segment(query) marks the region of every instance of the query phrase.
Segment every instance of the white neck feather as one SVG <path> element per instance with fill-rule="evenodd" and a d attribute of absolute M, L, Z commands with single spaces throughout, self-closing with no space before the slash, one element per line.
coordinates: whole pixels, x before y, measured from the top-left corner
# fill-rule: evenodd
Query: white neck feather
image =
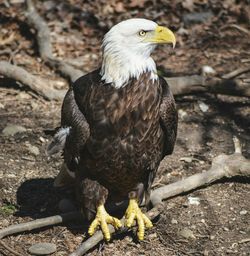
<path fill-rule="evenodd" d="M 156 71 L 156 66 L 154 60 L 150 56 L 152 49 L 150 46 L 147 52 L 135 54 L 137 53 L 134 51 L 128 51 L 126 48 L 118 47 L 115 48 L 108 45 L 107 44 L 104 48 L 103 60 L 101 69 L 101 73 L 102 79 L 107 83 L 111 83 L 111 85 L 118 89 L 124 87 L 131 78 L 139 78 L 140 75 L 146 72 L 151 72 L 151 79 L 155 80 L 159 78 Z"/>

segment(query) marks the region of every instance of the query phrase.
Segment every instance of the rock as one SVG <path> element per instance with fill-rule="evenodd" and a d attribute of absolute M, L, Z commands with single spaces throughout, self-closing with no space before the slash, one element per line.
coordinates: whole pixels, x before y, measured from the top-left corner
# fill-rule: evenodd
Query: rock
<path fill-rule="evenodd" d="M 202 75 L 205 76 L 213 75 L 217 73 L 216 72 L 211 66 L 205 65 L 203 66 L 201 72 L 202 70 Z"/>
<path fill-rule="evenodd" d="M 51 243 L 38 243 L 33 245 L 28 249 L 28 250 L 30 254 L 35 255 L 49 255 L 55 252 L 56 250 L 57 249 L 55 244 Z"/>
<path fill-rule="evenodd" d="M 214 240 L 215 238 L 214 234 L 213 236 L 212 234 L 209 238 L 211 239 L 209 240 Z"/>
<path fill-rule="evenodd" d="M 188 199 L 188 203 L 191 205 L 199 205 L 200 203 L 200 198 L 199 197 L 195 197 L 189 196 Z"/>
<path fill-rule="evenodd" d="M 41 153 L 40 152 L 39 148 L 35 146 L 28 143 L 26 145 L 29 152 L 34 155 L 37 156 Z"/>
<path fill-rule="evenodd" d="M 203 253 L 204 256 L 209 256 L 209 252 L 206 248 Z"/>
<path fill-rule="evenodd" d="M 187 112 L 181 109 L 179 109 L 178 112 L 178 116 L 182 119 L 183 119 L 188 115 Z"/>
<path fill-rule="evenodd" d="M 206 12 L 196 12 L 190 13 L 183 15 L 183 21 L 186 27 L 192 24 L 198 24 L 203 23 L 210 19 L 212 16 L 213 18 L 213 13 L 210 11 Z"/>
<path fill-rule="evenodd" d="M 205 219 L 201 219 L 201 223 L 206 224 L 206 223 Z"/>
<path fill-rule="evenodd" d="M 26 130 L 27 129 L 22 126 L 18 125 L 10 125 L 6 126 L 2 131 L 2 134 L 5 136 L 12 136 L 16 134 L 17 133 L 25 132 Z"/>
<path fill-rule="evenodd" d="M 39 141 L 43 143 L 46 142 L 45 138 L 44 138 L 40 136 L 39 139 Z"/>
<path fill-rule="evenodd" d="M 117 2 L 115 6 L 115 10 L 117 13 L 121 13 L 126 11 L 124 7 L 124 6 L 123 2 Z"/>
<path fill-rule="evenodd" d="M 30 99 L 31 97 L 29 94 L 23 91 L 24 92 L 20 92 L 17 96 L 17 99 L 24 100 Z"/>
<path fill-rule="evenodd" d="M 39 107 L 39 105 L 35 102 L 32 101 L 31 104 L 31 106 L 33 110 L 37 110 Z"/>
<path fill-rule="evenodd" d="M 171 224 L 178 224 L 178 221 L 176 219 L 172 219 L 171 222 Z"/>
<path fill-rule="evenodd" d="M 176 33 L 179 35 L 183 36 L 184 35 L 188 35 L 189 33 L 190 32 L 186 29 L 182 27 L 180 27 Z"/>
<path fill-rule="evenodd" d="M 209 106 L 203 102 L 199 102 L 199 104 L 198 104 L 201 111 L 203 112 L 207 112 L 209 108 Z"/>
<path fill-rule="evenodd" d="M 191 239 L 189 238 L 194 239 L 195 239 L 195 237 L 192 231 L 193 230 L 187 229 L 189 228 L 186 228 L 182 229 L 179 233 L 179 235 L 187 239 Z"/>
<path fill-rule="evenodd" d="M 240 210 L 240 215 L 246 215 L 247 214 L 247 210 L 242 210 L 241 212 Z"/>
<path fill-rule="evenodd" d="M 148 237 L 149 239 L 153 239 L 157 238 L 157 233 L 151 233 L 153 234 L 149 234 Z"/>

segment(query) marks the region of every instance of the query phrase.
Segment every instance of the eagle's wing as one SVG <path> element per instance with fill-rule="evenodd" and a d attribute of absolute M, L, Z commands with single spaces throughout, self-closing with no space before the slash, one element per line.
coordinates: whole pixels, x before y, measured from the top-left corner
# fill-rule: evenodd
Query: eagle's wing
<path fill-rule="evenodd" d="M 160 84 L 162 88 L 162 101 L 160 107 L 160 122 L 162 129 L 164 133 L 164 156 L 171 154 L 173 151 L 176 139 L 177 132 L 178 114 L 177 112 L 174 98 L 167 83 L 164 78 L 160 77 Z"/>
<path fill-rule="evenodd" d="M 84 147 L 85 143 L 89 137 L 90 132 L 88 123 L 84 115 L 79 108 L 75 100 L 73 87 L 68 90 L 68 91 L 64 99 L 62 108 L 61 119 L 61 127 L 55 135 L 52 141 L 47 149 L 48 154 L 51 155 L 63 151 L 64 159 L 66 166 L 64 163 L 60 172 L 56 178 L 54 184 L 56 186 L 63 186 L 71 184 L 73 182 L 75 175 L 76 168 L 79 161 L 81 149 Z"/>
<path fill-rule="evenodd" d="M 90 132 L 88 123 L 84 115 L 79 108 L 75 100 L 73 87 L 68 90 L 68 91 L 64 99 L 62 107 L 61 120 L 61 127 L 55 135 L 47 150 L 48 154 L 51 155 L 56 153 L 67 148 L 67 151 L 71 151 L 72 156 L 78 157 L 81 148 L 82 148 L 89 137 Z"/>
<path fill-rule="evenodd" d="M 162 158 L 163 158 L 167 155 L 171 154 L 173 151 L 176 139 L 177 132 L 178 116 L 174 98 L 167 83 L 164 78 L 160 77 L 159 76 L 159 81 L 162 91 L 162 97 L 160 107 L 160 124 L 164 134 L 164 143 L 163 154 Z M 145 203 L 147 206 L 148 202 L 149 204 L 151 187 L 155 177 L 158 168 L 155 168 L 150 171 L 145 188 Z"/>
<path fill-rule="evenodd" d="M 65 143 L 64 152 L 64 159 L 70 171 L 75 171 L 76 165 L 79 163 L 80 153 L 89 137 L 90 133 L 89 125 L 85 117 L 83 112 L 80 110 L 78 105 L 75 99 L 74 92 L 73 88 L 70 89 L 65 97 L 62 108 L 61 121 L 61 125 L 64 127 L 69 127 L 70 131 Z"/>

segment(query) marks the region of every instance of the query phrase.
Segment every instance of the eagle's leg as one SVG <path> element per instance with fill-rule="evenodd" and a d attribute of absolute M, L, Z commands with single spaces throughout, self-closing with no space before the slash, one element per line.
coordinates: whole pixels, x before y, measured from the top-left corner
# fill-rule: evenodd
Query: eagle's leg
<path fill-rule="evenodd" d="M 97 211 L 95 219 L 92 222 L 88 230 L 89 235 L 93 235 L 97 227 L 100 226 L 103 233 L 104 237 L 107 241 L 109 241 L 111 237 L 109 230 L 108 225 L 109 224 L 113 225 L 116 229 L 120 228 L 122 225 L 119 219 L 116 218 L 111 216 L 107 213 L 103 204 L 102 204 L 97 207 Z"/>
<path fill-rule="evenodd" d="M 147 228 L 151 228 L 153 225 L 149 218 L 144 214 L 142 212 L 138 204 L 138 199 L 132 195 L 134 195 L 134 191 L 129 194 L 129 204 L 125 214 L 126 221 L 126 225 L 127 227 L 131 227 L 133 223 L 134 219 L 135 220 L 137 221 L 138 229 L 138 233 L 137 233 L 139 241 L 144 239 L 145 227 Z"/>
<path fill-rule="evenodd" d="M 106 240 L 109 241 L 111 236 L 108 228 L 108 224 L 112 224 L 116 229 L 122 226 L 120 221 L 118 219 L 111 216 L 106 212 L 104 205 L 107 199 L 108 195 L 108 190 L 97 181 L 92 179 L 84 178 L 82 179 L 80 178 L 76 180 L 80 183 L 77 187 L 78 188 L 77 193 L 79 203 L 80 201 L 80 206 L 85 215 L 88 220 L 93 220 L 89 227 L 88 231 L 89 235 L 93 235 L 99 225 Z"/>

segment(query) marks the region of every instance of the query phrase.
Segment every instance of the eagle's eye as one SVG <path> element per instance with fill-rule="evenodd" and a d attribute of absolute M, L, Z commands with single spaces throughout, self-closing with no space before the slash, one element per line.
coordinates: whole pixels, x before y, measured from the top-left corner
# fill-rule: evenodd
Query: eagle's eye
<path fill-rule="evenodd" d="M 142 37 L 144 37 L 146 35 L 146 31 L 142 30 L 140 31 L 139 31 L 138 35 Z"/>

